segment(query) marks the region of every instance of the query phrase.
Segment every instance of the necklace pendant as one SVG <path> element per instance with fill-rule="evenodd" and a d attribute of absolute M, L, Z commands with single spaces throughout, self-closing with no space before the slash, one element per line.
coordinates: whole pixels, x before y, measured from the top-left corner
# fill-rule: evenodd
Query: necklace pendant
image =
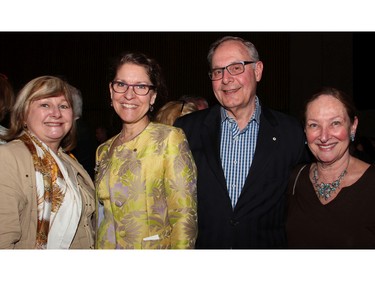
<path fill-rule="evenodd" d="M 319 198 L 323 198 L 326 200 L 327 200 L 331 197 L 331 193 L 335 192 L 336 191 L 338 187 L 331 184 L 322 183 L 316 185 L 316 191 L 318 195 Z"/>
<path fill-rule="evenodd" d="M 339 178 L 331 183 L 326 183 L 322 182 L 318 185 L 318 178 L 317 169 L 315 169 L 313 175 L 314 186 L 316 190 L 316 192 L 319 198 L 323 198 L 327 201 L 331 196 L 331 194 L 340 188 L 340 184 L 342 179 L 346 175 L 347 171 L 346 169 L 340 174 Z"/>

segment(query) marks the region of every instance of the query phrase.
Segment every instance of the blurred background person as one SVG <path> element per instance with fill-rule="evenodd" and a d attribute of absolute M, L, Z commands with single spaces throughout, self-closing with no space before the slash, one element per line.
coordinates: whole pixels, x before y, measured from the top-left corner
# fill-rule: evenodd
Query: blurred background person
<path fill-rule="evenodd" d="M 120 132 L 98 147 L 96 158 L 96 175 L 95 180 L 98 202 L 98 226 L 96 242 L 96 248 L 104 249 L 189 249 L 194 247 L 197 231 L 196 178 L 196 166 L 185 135 L 181 129 L 150 121 L 149 112 L 153 110 L 156 99 L 159 95 L 163 96 L 167 91 L 159 64 L 153 59 L 142 53 L 131 53 L 127 52 L 122 54 L 114 61 L 110 75 L 109 90 L 113 108 L 121 120 L 122 127 Z"/>
<path fill-rule="evenodd" d="M 57 77 L 49 76 L 41 76 L 30 81 L 21 90 L 18 95 L 12 112 L 9 130 L 5 136 L 8 143 L 0 145 L 0 248 L 15 249 L 94 249 L 94 236 L 93 221 L 95 209 L 95 195 L 93 182 L 88 174 L 77 160 L 66 153 L 75 146 L 76 131 L 73 97 L 66 83 Z"/>
<path fill-rule="evenodd" d="M 313 95 L 307 102 L 305 108 L 305 132 L 308 146 L 315 158 L 312 163 L 296 168 L 292 175 L 288 188 L 287 239 L 289 248 L 311 248 L 318 249 L 347 248 L 375 248 L 375 212 L 373 212 L 375 204 L 375 164 L 371 165 L 351 155 L 349 146 L 354 141 L 359 122 L 357 112 L 350 98 L 343 92 L 334 88 L 324 88 Z"/>
<path fill-rule="evenodd" d="M 155 116 L 155 121 L 161 123 L 169 125 L 173 125 L 176 119 L 181 116 L 185 115 L 198 110 L 198 108 L 195 103 L 191 102 L 182 101 L 178 100 L 180 101 L 170 101 L 168 102 L 159 109 Z"/>
<path fill-rule="evenodd" d="M 67 84 L 70 91 L 71 91 L 73 98 L 75 119 L 77 131 L 77 142 L 75 148 L 71 152 L 83 166 L 90 175 L 93 180 L 94 178 L 95 158 L 95 154 L 97 146 L 94 134 L 87 123 L 83 118 L 83 99 L 81 91 L 75 87 L 69 84 Z"/>
<path fill-rule="evenodd" d="M 4 142 L 6 141 L 2 139 L 2 135 L 5 134 L 9 125 L 8 118 L 9 114 L 14 103 L 14 99 L 15 99 L 13 88 L 6 75 L 0 73 L 0 144 L 6 143 Z"/>
<path fill-rule="evenodd" d="M 190 96 L 184 95 L 186 96 L 182 96 L 179 100 L 181 100 L 187 102 L 192 102 L 196 105 L 198 110 L 200 110 L 205 109 L 209 107 L 209 105 L 208 101 L 204 98 L 200 96 Z"/>
<path fill-rule="evenodd" d="M 99 145 L 103 143 L 107 140 L 108 140 L 109 136 L 108 135 L 108 131 L 107 127 L 103 126 L 104 125 L 100 125 L 96 127 L 95 131 L 95 135 L 97 143 L 97 145 Z"/>

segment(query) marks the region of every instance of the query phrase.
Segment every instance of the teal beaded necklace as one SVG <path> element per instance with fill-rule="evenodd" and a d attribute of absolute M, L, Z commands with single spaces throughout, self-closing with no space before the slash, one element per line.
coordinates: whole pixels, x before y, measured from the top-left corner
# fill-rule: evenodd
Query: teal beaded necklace
<path fill-rule="evenodd" d="M 327 200 L 331 197 L 331 193 L 332 193 L 339 189 L 341 181 L 343 178 L 347 173 L 347 168 L 341 173 L 337 180 L 336 180 L 331 183 L 326 183 L 322 182 L 318 185 L 318 174 L 317 167 L 316 167 L 313 172 L 313 176 L 314 186 L 316 190 L 316 192 L 319 198 L 323 198 Z"/>

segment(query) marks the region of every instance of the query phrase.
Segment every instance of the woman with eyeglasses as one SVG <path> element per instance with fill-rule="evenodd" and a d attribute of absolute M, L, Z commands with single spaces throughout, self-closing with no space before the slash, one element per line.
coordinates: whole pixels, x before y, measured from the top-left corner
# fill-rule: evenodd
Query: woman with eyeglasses
<path fill-rule="evenodd" d="M 96 245 L 97 249 L 184 249 L 193 248 L 197 234 L 196 176 L 196 167 L 184 133 L 181 129 L 163 124 L 151 122 L 149 114 L 153 109 L 157 96 L 166 94 L 166 88 L 160 67 L 155 60 L 142 53 L 123 53 L 114 61 L 109 87 L 111 104 L 122 123 L 122 128 L 120 132 L 98 147 L 96 157 L 96 170 L 95 183 L 97 191 L 97 207 L 98 211 Z"/>

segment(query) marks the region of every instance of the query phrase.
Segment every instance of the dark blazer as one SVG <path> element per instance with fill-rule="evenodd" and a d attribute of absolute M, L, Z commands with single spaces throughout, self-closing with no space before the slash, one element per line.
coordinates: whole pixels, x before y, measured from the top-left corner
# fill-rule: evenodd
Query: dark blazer
<path fill-rule="evenodd" d="M 285 196 L 287 185 L 291 171 L 296 164 L 307 159 L 305 137 L 301 124 L 294 118 L 283 113 L 262 107 L 260 119 L 260 126 L 255 153 L 251 167 L 240 196 L 234 209 L 232 208 L 220 159 L 220 138 L 221 118 L 219 105 L 215 105 L 207 109 L 188 114 L 178 119 L 174 125 L 183 129 L 186 135 L 198 169 L 197 189 L 198 199 L 198 237 L 196 243 L 196 248 L 209 249 L 217 249 L 280 248 L 286 247 L 285 226 Z"/>

